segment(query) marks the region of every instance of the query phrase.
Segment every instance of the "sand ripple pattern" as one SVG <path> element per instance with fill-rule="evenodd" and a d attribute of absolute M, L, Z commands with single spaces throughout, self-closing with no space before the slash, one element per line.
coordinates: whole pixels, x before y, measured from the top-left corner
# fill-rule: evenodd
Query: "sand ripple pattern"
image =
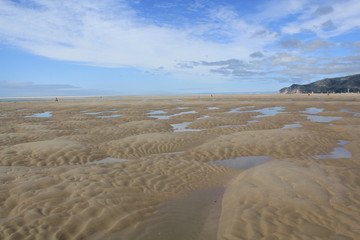
<path fill-rule="evenodd" d="M 180 196 L 197 188 L 204 187 L 219 186 L 225 177 L 234 173 L 235 171 L 211 165 L 185 161 L 134 161 L 126 163 L 89 165 L 73 167 L 69 166 L 53 167 L 31 167 L 27 168 L 19 167 L 1 167 L 1 177 L 2 185 L 0 189 L 2 193 L 1 198 L 2 211 L 0 217 L 4 219 L 0 226 L 0 239 L 25 239 L 29 236 L 33 239 L 81 239 L 86 237 L 92 239 L 106 239 L 111 236 L 126 237 L 122 231 L 133 226 L 135 222 L 145 219 L 154 214 L 159 203 Z"/>
<path fill-rule="evenodd" d="M 223 208 L 218 235 L 219 239 L 357 239 L 360 234 L 359 226 L 360 216 L 360 194 L 357 187 L 345 184 L 332 170 L 315 165 L 312 169 L 292 163 L 278 162 L 272 162 L 242 173 L 236 177 L 226 191 L 223 201 Z M 360 177 L 356 176 L 358 182 Z"/>
<path fill-rule="evenodd" d="M 360 240 L 360 179 L 359 175 L 360 161 L 360 94 L 302 95 L 293 95 L 156 96 L 134 97 L 118 100 L 95 99 L 86 101 L 32 102 L 0 102 L 0 239 L 21 239 L 66 240 L 70 239 L 103 240 L 127 239 L 150 240 L 226 240 L 287 240 L 291 239 L 340 240 Z M 241 170 L 211 165 L 210 161 L 230 159 L 247 156 L 269 156 L 271 160 L 249 169 Z M 352 154 L 349 159 L 315 159 L 320 155 L 329 156 L 335 147 L 339 147 L 339 140 L 344 140 L 341 146 Z M 307 118 L 303 111 L 309 108 L 318 108 L 323 110 L 313 116 L 338 117 L 330 122 L 314 122 Z M 260 113 L 248 110 L 279 108 L 283 109 L 283 113 L 273 116 L 257 117 Z M 188 128 L 199 129 L 203 131 L 174 132 L 171 125 L 189 122 Z M 88 164 L 105 158 L 121 158 L 124 162 Z M 160 119 L 153 118 L 148 113 L 157 110 L 173 117 Z M 52 112 L 48 117 L 24 117 L 45 112 Z M 295 123 L 300 127 L 282 128 Z M 110 115 L 122 115 L 118 117 L 99 118 Z M 239 111 L 229 113 L 233 108 Z"/>

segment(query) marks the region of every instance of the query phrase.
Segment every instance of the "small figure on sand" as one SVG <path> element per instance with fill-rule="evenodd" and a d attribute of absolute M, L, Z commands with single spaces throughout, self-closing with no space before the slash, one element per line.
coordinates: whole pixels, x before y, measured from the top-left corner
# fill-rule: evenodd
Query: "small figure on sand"
<path fill-rule="evenodd" d="M 58 102 L 58 98 L 56 97 L 55 101 Z"/>

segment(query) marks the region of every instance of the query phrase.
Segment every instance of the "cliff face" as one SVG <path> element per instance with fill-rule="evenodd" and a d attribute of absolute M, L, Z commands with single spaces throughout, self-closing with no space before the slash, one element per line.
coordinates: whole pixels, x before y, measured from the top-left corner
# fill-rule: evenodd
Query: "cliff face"
<path fill-rule="evenodd" d="M 291 94 L 296 93 L 322 93 L 333 92 L 337 93 L 348 92 L 360 92 L 360 73 L 355 75 L 335 78 L 329 78 L 313 82 L 313 83 L 302 85 L 294 84 L 289 87 L 283 88 L 279 90 L 279 93 Z"/>

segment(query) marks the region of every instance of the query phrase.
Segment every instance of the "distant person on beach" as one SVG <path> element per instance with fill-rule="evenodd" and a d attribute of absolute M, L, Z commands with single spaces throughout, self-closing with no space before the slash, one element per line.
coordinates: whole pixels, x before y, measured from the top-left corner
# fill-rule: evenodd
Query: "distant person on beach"
<path fill-rule="evenodd" d="M 55 101 L 58 102 L 58 98 L 56 97 Z"/>

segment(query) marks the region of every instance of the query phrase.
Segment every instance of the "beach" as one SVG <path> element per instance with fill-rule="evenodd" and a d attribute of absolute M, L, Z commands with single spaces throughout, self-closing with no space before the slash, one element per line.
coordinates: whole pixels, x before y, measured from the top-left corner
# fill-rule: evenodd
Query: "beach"
<path fill-rule="evenodd" d="M 341 240 L 360 239 L 360 94 L 256 94 L 244 95 L 132 96 L 128 97 L 67 99 L 36 101 L 0 101 L 0 239 L 83 239 L 88 240 L 107 239 L 188 240 L 197 239 L 218 240 L 332 239 Z"/>

